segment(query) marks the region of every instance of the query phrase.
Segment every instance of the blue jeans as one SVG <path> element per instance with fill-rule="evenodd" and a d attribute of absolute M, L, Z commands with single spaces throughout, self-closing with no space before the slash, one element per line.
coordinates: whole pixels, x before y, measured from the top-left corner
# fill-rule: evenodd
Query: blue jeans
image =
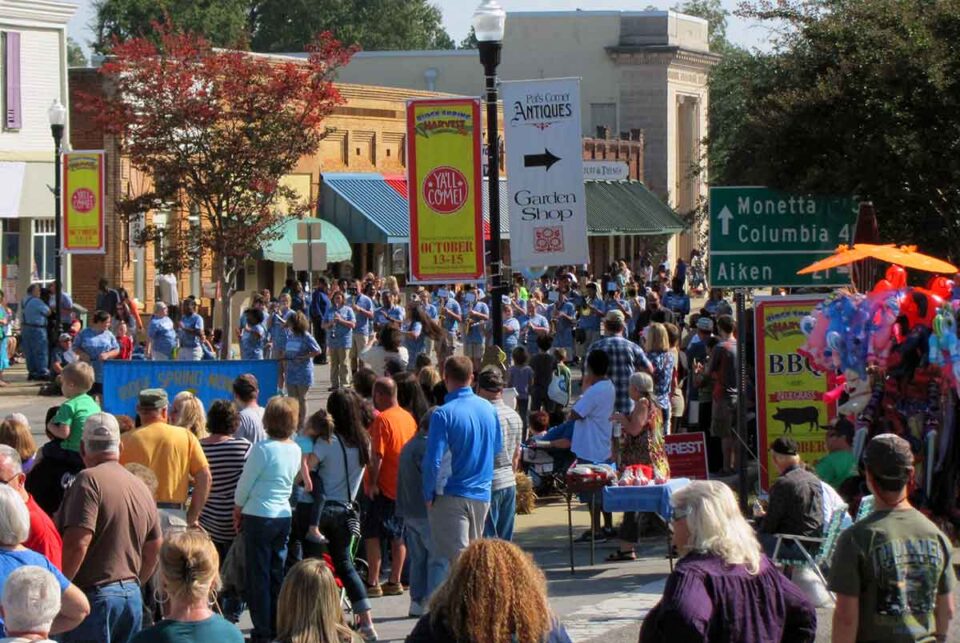
<path fill-rule="evenodd" d="M 353 536 L 347 524 L 347 509 L 342 505 L 334 503 L 328 503 L 323 506 L 319 521 L 319 528 L 328 540 L 328 549 L 337 575 L 340 579 L 349 598 L 354 612 L 360 614 L 371 609 L 365 586 L 356 569 L 350 552 Z"/>
<path fill-rule="evenodd" d="M 513 535 L 516 510 L 516 486 L 512 486 L 492 491 L 491 501 L 484 528 L 484 538 L 499 538 L 503 540 L 511 541 Z"/>
<path fill-rule="evenodd" d="M 78 627 L 62 636 L 61 640 L 65 643 L 85 643 L 93 641 L 108 643 L 128 643 L 141 629 L 143 613 L 141 588 L 137 580 L 124 580 L 96 587 L 85 592 L 90 605 L 90 613 Z"/>
<path fill-rule="evenodd" d="M 410 566 L 409 576 L 411 601 L 424 605 L 431 594 L 443 581 L 447 573 L 447 566 L 446 561 L 431 554 L 432 540 L 428 518 L 405 518 L 404 540 L 407 548 L 407 560 Z"/>
<path fill-rule="evenodd" d="M 261 640 L 273 640 L 276 636 L 277 602 L 283 579 L 284 565 L 291 522 L 291 517 L 265 518 L 244 514 L 242 530 L 246 549 L 246 596 L 253 624 L 252 639 L 256 641 Z"/>
<path fill-rule="evenodd" d="M 45 377 L 49 375 L 49 354 L 48 337 L 46 328 L 23 325 L 21 332 L 22 349 L 26 359 L 28 374 L 35 377 Z"/>

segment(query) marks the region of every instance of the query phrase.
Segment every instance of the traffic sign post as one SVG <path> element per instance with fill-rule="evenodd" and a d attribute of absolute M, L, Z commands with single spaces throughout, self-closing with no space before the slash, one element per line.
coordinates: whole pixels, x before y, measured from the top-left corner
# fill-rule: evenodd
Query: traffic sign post
<path fill-rule="evenodd" d="M 855 197 L 821 197 L 789 194 L 762 187 L 715 187 L 710 189 L 710 286 L 722 288 L 792 287 L 837 286 L 849 283 L 849 271 L 837 269 L 806 275 L 796 275 L 798 270 L 833 253 L 838 245 L 853 243 L 858 209 Z"/>
<path fill-rule="evenodd" d="M 517 270 L 536 266 L 575 265 L 589 263 L 581 131 L 579 78 L 513 81 L 502 83 L 505 124 L 505 140 L 507 152 L 511 266 Z"/>

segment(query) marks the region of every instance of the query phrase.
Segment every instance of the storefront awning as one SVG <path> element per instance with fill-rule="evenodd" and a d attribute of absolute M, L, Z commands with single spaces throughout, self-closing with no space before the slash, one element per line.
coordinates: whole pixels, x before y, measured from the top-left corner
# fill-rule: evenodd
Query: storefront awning
<path fill-rule="evenodd" d="M 0 218 L 30 218 L 39 219 L 54 218 L 54 197 L 51 189 L 55 179 L 54 162 L 0 161 Z"/>
<path fill-rule="evenodd" d="M 293 243 L 306 240 L 298 239 L 297 223 L 321 223 L 321 241 L 326 244 L 328 264 L 344 261 L 350 261 L 352 257 L 352 248 L 350 243 L 341 231 L 332 222 L 314 218 L 290 218 L 283 225 L 283 237 L 266 243 L 262 246 L 262 256 L 263 260 L 289 264 L 293 264 Z"/>
<path fill-rule="evenodd" d="M 336 223 L 354 243 L 407 243 L 409 236 L 409 207 L 406 177 L 401 175 L 384 175 L 372 173 L 329 173 L 322 176 L 322 210 L 325 218 Z M 506 180 L 500 181 L 501 214 L 501 234 L 504 239 L 508 238 L 508 215 Z M 483 199 L 485 236 L 489 237 L 489 208 L 486 184 L 484 179 Z"/>
<path fill-rule="evenodd" d="M 671 208 L 662 201 L 639 181 L 585 181 L 588 225 L 588 231 L 591 236 L 613 235 L 672 235 L 683 231 L 688 227 Z"/>
<path fill-rule="evenodd" d="M 406 177 L 397 175 L 392 176 L 372 173 L 330 173 L 322 176 L 322 209 L 325 218 L 335 223 L 355 243 L 407 243 L 409 235 L 409 209 Z M 671 235 L 682 231 L 687 227 L 677 214 L 638 181 L 585 181 L 588 236 L 629 235 Z M 500 182 L 501 238 L 509 240 L 509 211 L 507 181 L 503 178 Z M 489 238 L 489 207 L 485 180 L 483 198 L 485 233 Z"/>

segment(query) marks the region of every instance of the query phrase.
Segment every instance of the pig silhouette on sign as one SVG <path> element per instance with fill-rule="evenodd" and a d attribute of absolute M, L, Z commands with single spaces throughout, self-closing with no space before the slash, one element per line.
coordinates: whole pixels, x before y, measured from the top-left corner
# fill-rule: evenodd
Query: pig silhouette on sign
<path fill-rule="evenodd" d="M 819 412 L 817 407 L 811 406 L 806 407 L 794 408 L 786 408 L 778 407 L 772 417 L 784 424 L 784 434 L 792 433 L 792 426 L 796 424 L 800 425 L 805 424 L 810 424 L 811 431 L 819 426 Z"/>

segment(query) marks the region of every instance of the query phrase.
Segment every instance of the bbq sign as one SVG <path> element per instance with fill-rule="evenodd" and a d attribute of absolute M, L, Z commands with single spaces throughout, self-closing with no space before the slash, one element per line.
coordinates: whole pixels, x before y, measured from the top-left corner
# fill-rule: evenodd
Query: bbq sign
<path fill-rule="evenodd" d="M 410 265 L 412 281 L 443 283 L 478 280 L 484 275 L 481 176 L 480 104 L 476 99 L 409 101 L 407 108 L 408 138 L 408 184 L 410 188 Z"/>
<path fill-rule="evenodd" d="M 801 329 L 801 322 L 823 298 L 815 296 L 795 296 L 791 297 L 755 297 L 757 399 L 756 403 L 760 456 L 766 464 L 761 471 L 761 486 L 767 490 L 777 474 L 768 453 L 769 445 L 778 437 L 790 437 L 797 441 L 802 459 L 811 466 L 825 454 L 824 428 L 834 411 L 823 399 L 827 386 L 825 376 L 812 370 L 797 350 L 804 344 L 805 336 Z"/>
<path fill-rule="evenodd" d="M 64 252 L 76 254 L 103 254 L 105 250 L 104 241 L 105 235 L 104 202 L 104 151 L 79 151 L 62 154 L 62 177 L 63 185 L 62 218 L 64 246 Z"/>
<path fill-rule="evenodd" d="M 505 137 L 508 178 L 511 265 L 516 269 L 585 263 L 589 262 L 582 154 L 579 79 L 550 79 L 546 80 L 503 82 L 502 86 L 506 118 Z"/>

